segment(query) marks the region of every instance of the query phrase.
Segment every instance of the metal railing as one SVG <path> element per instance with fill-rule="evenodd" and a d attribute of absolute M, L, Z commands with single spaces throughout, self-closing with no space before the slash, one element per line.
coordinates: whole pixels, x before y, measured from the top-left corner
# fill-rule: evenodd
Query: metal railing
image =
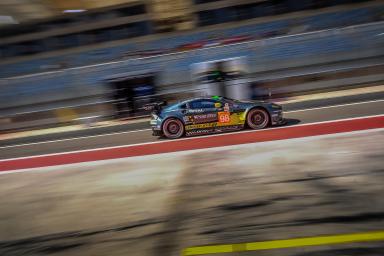
<path fill-rule="evenodd" d="M 24 75 L 13 76 L 0 79 L 7 80 L 49 75 L 69 71 L 80 71 L 99 67 L 103 67 L 113 65 L 129 64 L 132 62 L 138 62 L 150 60 L 156 60 L 164 58 L 184 58 L 183 54 L 196 54 L 202 51 L 213 51 L 219 49 L 225 51 L 236 46 L 240 46 L 247 49 L 265 45 L 271 45 L 279 43 L 285 43 L 303 41 L 310 39 L 317 39 L 328 36 L 352 33 L 359 30 L 359 32 L 370 31 L 378 29 L 382 29 L 384 25 L 384 21 L 377 22 L 350 26 L 339 28 L 334 28 L 289 35 L 278 36 L 269 38 L 254 40 L 226 45 L 221 45 L 189 50 L 144 57 L 131 58 L 123 60 L 114 61 L 88 65 L 57 70 Z"/>

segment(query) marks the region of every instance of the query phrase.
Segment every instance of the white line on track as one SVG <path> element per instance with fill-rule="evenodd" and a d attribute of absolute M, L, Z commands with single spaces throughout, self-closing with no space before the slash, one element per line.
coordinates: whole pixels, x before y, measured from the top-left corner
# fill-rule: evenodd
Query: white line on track
<path fill-rule="evenodd" d="M 349 106 L 363 104 L 373 103 L 380 102 L 384 102 L 384 99 L 379 99 L 381 100 L 374 100 L 358 102 L 353 103 L 349 103 L 333 105 L 318 107 L 303 109 L 288 111 L 284 111 L 284 113 L 290 113 L 301 112 L 315 110 L 330 108 L 341 107 L 345 106 Z"/>
<path fill-rule="evenodd" d="M 267 130 L 282 129 L 287 129 L 296 127 L 301 126 L 307 126 L 316 124 L 331 123 L 346 121 L 351 120 L 355 120 L 376 117 L 384 117 L 384 113 L 380 115 L 374 115 L 349 118 L 333 120 L 324 121 L 301 124 L 292 126 L 274 127 L 266 129 L 260 130 L 244 130 L 236 132 L 218 134 L 206 135 L 194 137 L 184 138 L 178 139 L 175 141 L 181 141 L 199 139 L 208 137 L 225 136 L 230 136 L 231 134 L 242 133 L 248 133 L 253 132 L 251 133 L 262 132 Z M 45 154 L 20 157 L 4 159 L 0 159 L 0 163 L 5 161 L 25 159 L 36 158 L 41 157 L 62 155 L 76 153 L 86 152 L 90 152 L 109 149 L 114 149 L 144 145 L 158 144 L 171 142 L 175 140 L 165 140 L 163 141 L 157 141 L 141 143 L 132 144 L 128 144 L 116 146 L 96 148 L 80 150 L 63 152 Z"/>
<path fill-rule="evenodd" d="M 40 144 L 44 144 L 67 141 L 83 139 L 100 137 L 117 135 L 122 134 L 127 134 L 137 132 L 149 131 L 152 129 L 141 129 L 139 130 L 135 130 L 120 132 L 109 133 L 103 134 L 86 136 L 74 137 L 62 139 L 44 141 L 19 144 L 5 146 L 1 146 L 0 149 L 12 148 L 17 147 L 36 145 Z M 380 100 L 375 100 L 359 102 L 343 104 L 334 105 L 319 107 L 311 108 L 296 110 L 288 111 L 284 111 L 284 113 L 292 113 L 309 111 L 323 109 L 338 107 L 348 106 L 355 105 L 372 103 L 379 102 L 383 102 L 384 100 L 384 99 Z M 197 136 L 201 138 L 203 136 Z M 206 135 L 209 136 L 214 136 L 212 135 Z M 245 131 L 241 131 L 239 132 L 243 132 Z M 274 128 L 269 128 L 272 129 Z"/>
<path fill-rule="evenodd" d="M 65 141 L 82 139 L 99 137 L 106 136 L 110 136 L 115 135 L 132 133 L 137 132 L 147 131 L 152 130 L 149 128 L 147 129 L 141 129 L 128 131 L 120 132 L 109 133 L 94 135 L 84 136 L 67 138 L 63 139 L 52 140 L 37 142 L 28 143 L 11 145 L 5 146 L 1 146 L 0 149 L 10 148 L 14 147 L 25 146 L 40 144 L 52 143 L 56 142 L 60 142 Z"/>

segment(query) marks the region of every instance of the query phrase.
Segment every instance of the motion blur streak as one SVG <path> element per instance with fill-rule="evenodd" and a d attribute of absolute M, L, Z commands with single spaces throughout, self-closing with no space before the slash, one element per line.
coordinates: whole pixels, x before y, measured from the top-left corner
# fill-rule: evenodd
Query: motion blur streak
<path fill-rule="evenodd" d="M 369 130 L 249 144 L 130 158 L 37 169 L 23 173 L 0 175 L 0 255 L 68 255 L 73 256 L 96 255 L 121 256 L 179 256 L 183 249 L 201 245 L 240 244 L 255 241 L 271 241 L 329 235 L 362 233 L 382 229 L 384 218 L 384 200 L 383 196 L 384 164 L 384 129 Z M 226 255 L 231 256 L 330 256 L 384 256 L 382 240 L 363 243 L 351 243 L 302 247 L 278 250 L 253 251 Z"/>
<path fill-rule="evenodd" d="M 238 244 L 219 245 L 192 247 L 185 249 L 182 256 L 201 255 L 208 254 L 225 253 L 247 251 L 266 250 L 298 247 L 328 245 L 332 244 L 349 243 L 361 242 L 380 241 L 384 241 L 384 231 L 375 231 L 371 232 L 339 235 L 323 236 L 302 238 L 298 238 L 282 240 L 269 241 Z"/>
<path fill-rule="evenodd" d="M 0 160 L 0 171 L 4 171 L 31 168 L 67 164 L 120 158 L 181 151 L 217 147 L 267 141 L 295 138 L 353 131 L 380 128 L 384 128 L 384 115 L 372 117 L 365 117 L 354 119 L 348 119 L 329 122 L 308 124 L 300 126 L 287 127 L 251 132 L 228 134 L 217 136 L 210 136 L 198 138 L 171 141 L 148 144 L 145 144 L 122 147 L 106 148 L 48 155 L 21 158 Z"/>
<path fill-rule="evenodd" d="M 128 0 L 0 0 L 0 256 L 181 256 L 210 254 L 216 256 L 384 256 L 384 0 Z"/>

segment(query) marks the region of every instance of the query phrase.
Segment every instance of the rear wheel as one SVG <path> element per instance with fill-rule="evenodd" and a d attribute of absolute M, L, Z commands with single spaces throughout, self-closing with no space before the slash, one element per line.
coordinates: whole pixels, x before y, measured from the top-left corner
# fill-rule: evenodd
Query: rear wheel
<path fill-rule="evenodd" d="M 247 116 L 247 124 L 250 128 L 255 129 L 262 129 L 268 126 L 270 118 L 269 119 L 269 115 L 266 110 L 258 108 L 256 108 L 250 110 Z"/>
<path fill-rule="evenodd" d="M 182 122 L 178 119 L 174 118 L 170 118 L 166 120 L 165 121 L 163 125 L 163 132 L 166 137 L 172 139 L 180 138 L 184 133 L 184 126 Z"/>

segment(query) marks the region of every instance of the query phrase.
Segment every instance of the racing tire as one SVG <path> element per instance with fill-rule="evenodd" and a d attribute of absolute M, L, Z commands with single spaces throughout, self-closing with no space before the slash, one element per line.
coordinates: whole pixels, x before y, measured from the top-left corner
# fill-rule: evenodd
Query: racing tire
<path fill-rule="evenodd" d="M 182 137 L 184 134 L 184 125 L 179 119 L 175 118 L 169 118 L 164 121 L 163 128 L 163 133 L 166 138 L 172 139 L 176 139 Z"/>
<path fill-rule="evenodd" d="M 247 115 L 247 125 L 252 129 L 263 129 L 267 127 L 270 121 L 270 117 L 267 111 L 263 109 L 259 108 L 253 108 L 255 109 L 251 109 Z"/>

